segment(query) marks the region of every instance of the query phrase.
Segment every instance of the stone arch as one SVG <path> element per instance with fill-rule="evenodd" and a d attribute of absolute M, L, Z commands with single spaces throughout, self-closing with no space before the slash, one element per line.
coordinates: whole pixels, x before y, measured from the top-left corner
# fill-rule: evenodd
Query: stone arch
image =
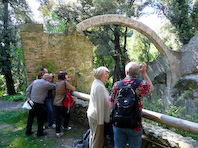
<path fill-rule="evenodd" d="M 77 31 L 80 32 L 84 31 L 89 28 L 92 27 L 101 25 L 112 24 L 116 24 L 124 26 L 129 27 L 136 30 L 147 37 L 156 47 L 159 51 L 167 66 L 167 82 L 168 88 L 172 88 L 177 82 L 180 76 L 180 54 L 176 52 L 169 50 L 168 48 L 159 36 L 150 28 L 144 24 L 138 21 L 131 18 L 116 14 L 107 14 L 105 15 L 101 15 L 92 17 L 85 20 L 84 20 L 78 24 L 77 25 Z"/>

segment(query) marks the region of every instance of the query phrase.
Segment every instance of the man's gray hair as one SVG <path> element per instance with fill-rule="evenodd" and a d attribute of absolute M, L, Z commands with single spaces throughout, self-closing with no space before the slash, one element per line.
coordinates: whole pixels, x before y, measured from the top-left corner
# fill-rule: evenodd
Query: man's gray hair
<path fill-rule="evenodd" d="M 43 75 L 43 79 L 45 79 L 51 77 L 50 74 L 47 73 Z"/>
<path fill-rule="evenodd" d="M 138 76 L 139 70 L 140 69 L 139 66 L 136 62 L 129 62 L 125 67 L 125 72 L 128 72 L 128 75 L 131 76 Z"/>
<path fill-rule="evenodd" d="M 107 72 L 111 72 L 108 70 L 109 69 L 103 66 L 100 67 L 95 70 L 94 76 L 96 79 L 100 79 L 103 74 L 107 71 Z"/>

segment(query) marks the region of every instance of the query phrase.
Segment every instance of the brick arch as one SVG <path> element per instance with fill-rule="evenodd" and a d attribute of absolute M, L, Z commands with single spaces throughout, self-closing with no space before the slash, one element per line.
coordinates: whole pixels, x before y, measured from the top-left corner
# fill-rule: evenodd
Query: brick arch
<path fill-rule="evenodd" d="M 169 87 L 171 87 L 176 84 L 179 78 L 180 74 L 180 67 L 179 62 L 180 64 L 179 56 L 178 54 L 168 49 L 168 48 L 159 36 L 150 28 L 144 24 L 138 21 L 131 18 L 116 14 L 108 14 L 104 15 L 101 15 L 92 17 L 85 20 L 84 20 L 78 24 L 77 25 L 77 31 L 80 32 L 84 31 L 89 28 L 92 27 L 101 25 L 114 24 L 125 26 L 136 30 L 147 37 L 155 46 L 159 51 L 167 66 L 167 75 L 168 75 L 167 79 L 167 83 Z"/>

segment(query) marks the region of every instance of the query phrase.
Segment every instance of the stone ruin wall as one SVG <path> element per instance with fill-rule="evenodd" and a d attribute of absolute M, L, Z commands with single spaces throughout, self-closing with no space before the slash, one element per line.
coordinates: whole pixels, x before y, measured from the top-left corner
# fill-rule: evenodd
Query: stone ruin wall
<path fill-rule="evenodd" d="M 53 34 L 43 33 L 43 24 L 24 24 L 20 26 L 22 44 L 23 46 L 24 55 L 27 77 L 27 81 L 29 85 L 36 77 L 42 66 L 44 62 L 49 62 L 54 64 L 55 68 L 55 81 L 57 80 L 58 72 L 61 71 L 67 71 L 71 79 L 71 84 L 77 88 L 80 91 L 87 93 L 89 92 L 93 78 L 92 52 L 94 45 L 82 34 L 78 33 L 74 31 L 70 31 L 67 35 L 63 34 Z"/>
<path fill-rule="evenodd" d="M 150 123 L 143 122 L 143 131 L 142 144 L 141 148 L 197 148 L 198 142 L 190 137 L 185 137 L 176 133 L 173 132 L 167 129 L 154 124 L 152 122 Z M 80 123 L 86 127 L 89 128 L 88 120 L 87 115 L 87 110 L 89 102 L 87 101 L 81 100 L 76 97 L 74 97 L 75 103 L 71 110 L 71 115 L 72 113 L 71 119 L 72 121 Z"/>
<path fill-rule="evenodd" d="M 175 87 L 171 88 L 171 98 L 167 98 L 168 94 L 168 90 L 166 81 L 167 75 L 167 68 L 162 58 L 163 57 L 158 57 L 156 60 L 151 63 L 149 63 L 147 72 L 150 78 L 154 85 L 154 92 L 151 93 L 157 98 L 161 98 L 162 100 L 163 106 L 166 110 L 170 104 L 173 104 L 179 106 L 185 107 L 185 110 L 182 111 L 183 114 L 197 115 L 198 113 L 198 60 L 198 33 L 193 37 L 192 37 L 188 44 L 184 45 L 181 49 L 176 52 L 181 52 L 180 69 L 180 77 L 178 82 L 175 86 Z M 184 99 L 179 99 L 185 92 L 186 91 L 190 91 L 189 95 L 185 95 Z"/>

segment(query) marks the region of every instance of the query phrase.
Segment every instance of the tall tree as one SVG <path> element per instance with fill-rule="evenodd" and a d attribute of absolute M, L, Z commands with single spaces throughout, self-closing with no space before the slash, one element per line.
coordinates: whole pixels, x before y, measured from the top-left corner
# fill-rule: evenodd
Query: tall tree
<path fill-rule="evenodd" d="M 154 1 L 150 4 L 153 6 L 159 11 L 156 11 L 160 14 L 162 14 L 170 21 L 173 26 L 172 31 L 177 35 L 179 39 L 182 44 L 187 44 L 188 42 L 198 29 L 197 21 L 198 17 L 198 1 L 196 0 L 193 4 L 192 0 L 152 0 Z"/>
<path fill-rule="evenodd" d="M 1 62 L 2 74 L 5 76 L 6 82 L 8 93 L 9 94 L 15 94 L 15 91 L 14 84 L 11 72 L 11 64 L 9 50 L 10 44 L 11 44 L 9 40 L 9 28 L 8 24 L 9 20 L 8 15 L 8 0 L 3 0 L 4 11 L 3 22 L 2 26 L 3 26 L 2 34 L 1 49 Z"/>
<path fill-rule="evenodd" d="M 17 46 L 17 39 L 16 41 L 17 35 L 17 29 L 18 21 L 21 20 L 28 22 L 30 19 L 26 14 L 27 8 L 28 8 L 24 0 L 17 0 L 19 1 L 11 0 L 3 0 L 1 1 L 0 2 L 0 12 L 1 10 L 0 17 L 0 31 L 2 35 L 0 38 L 0 64 L 1 74 L 4 75 L 6 81 L 7 91 L 9 95 L 15 94 L 16 93 L 15 90 L 14 83 L 12 75 L 12 58 L 10 53 L 11 49 Z"/>

